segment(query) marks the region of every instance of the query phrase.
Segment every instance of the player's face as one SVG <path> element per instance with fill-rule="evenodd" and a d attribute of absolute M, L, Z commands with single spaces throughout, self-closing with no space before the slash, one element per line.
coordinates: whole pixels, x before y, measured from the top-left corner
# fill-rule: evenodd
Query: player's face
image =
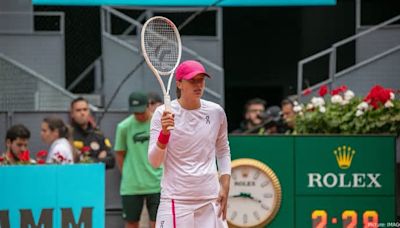
<path fill-rule="evenodd" d="M 17 157 L 21 152 L 28 150 L 28 139 L 20 138 L 19 137 L 12 141 L 9 139 L 8 138 L 6 142 L 7 148 L 7 150 L 14 153 Z"/>
<path fill-rule="evenodd" d="M 189 80 L 184 80 L 176 82 L 178 87 L 181 91 L 182 97 L 195 98 L 196 98 L 200 99 L 202 96 L 204 92 L 205 84 L 205 75 L 201 74 L 198 75 Z"/>
<path fill-rule="evenodd" d="M 71 118 L 79 125 L 86 125 L 88 122 L 89 117 L 90 113 L 88 105 L 88 103 L 84 101 L 77 101 L 73 106 L 71 110 Z"/>

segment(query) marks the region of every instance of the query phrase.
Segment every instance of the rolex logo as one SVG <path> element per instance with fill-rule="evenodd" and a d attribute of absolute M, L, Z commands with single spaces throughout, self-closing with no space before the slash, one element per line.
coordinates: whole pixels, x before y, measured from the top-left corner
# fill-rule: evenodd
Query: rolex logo
<path fill-rule="evenodd" d="M 355 154 L 356 153 L 354 149 L 349 146 L 343 145 L 344 146 L 340 146 L 333 151 L 333 152 L 335 155 L 338 165 L 341 169 L 347 169 L 351 166 L 352 160 Z"/>

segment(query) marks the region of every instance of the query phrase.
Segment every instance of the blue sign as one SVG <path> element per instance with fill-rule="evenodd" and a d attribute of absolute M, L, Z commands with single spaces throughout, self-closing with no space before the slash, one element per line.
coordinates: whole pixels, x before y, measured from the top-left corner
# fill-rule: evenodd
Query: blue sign
<path fill-rule="evenodd" d="M 0 166 L 0 178 L 1 182 L 0 193 L 1 198 L 0 203 L 0 227 L 43 227 L 71 227 L 105 227 L 105 168 L 103 164 L 81 164 L 77 165 L 36 165 Z"/>
<path fill-rule="evenodd" d="M 220 0 L 222 1 L 214 0 L 32 0 L 34 5 L 109 5 L 114 6 L 118 5 L 141 6 L 196 6 L 203 7 L 213 5 L 218 2 L 217 6 L 294 6 L 317 5 L 335 5 L 337 0 Z"/>

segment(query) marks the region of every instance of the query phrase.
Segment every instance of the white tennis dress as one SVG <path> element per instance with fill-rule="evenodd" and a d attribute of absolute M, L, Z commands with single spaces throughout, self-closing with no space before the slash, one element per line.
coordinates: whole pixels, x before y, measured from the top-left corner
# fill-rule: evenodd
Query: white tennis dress
<path fill-rule="evenodd" d="M 161 126 L 161 118 L 164 106 L 158 107 L 152 118 L 151 125 L 149 151 L 149 160 L 152 165 L 164 164 L 164 171 L 161 183 L 161 203 L 158 210 L 156 227 L 177 227 L 181 228 L 192 227 L 227 227 L 226 221 L 216 217 L 219 207 L 216 203 L 220 188 L 219 175 L 231 174 L 230 159 L 230 150 L 227 135 L 227 120 L 224 110 L 219 105 L 209 101 L 201 100 L 201 108 L 193 110 L 187 110 L 181 107 L 176 99 L 171 104 L 175 119 L 175 129 L 171 131 L 171 135 L 166 149 L 162 150 L 156 145 Z"/>

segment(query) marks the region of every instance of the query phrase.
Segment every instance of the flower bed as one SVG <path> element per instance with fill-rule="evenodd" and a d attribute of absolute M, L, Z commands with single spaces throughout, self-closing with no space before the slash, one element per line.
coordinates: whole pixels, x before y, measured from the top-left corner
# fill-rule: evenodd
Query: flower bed
<path fill-rule="evenodd" d="M 306 104 L 295 103 L 294 109 L 297 114 L 295 129 L 295 133 L 300 134 L 379 134 L 386 133 L 399 135 L 400 131 L 400 100 L 395 98 L 395 90 L 376 85 L 370 91 L 364 98 L 355 96 L 355 94 L 344 85 L 329 91 L 327 86 L 323 86 L 319 88 L 319 96 L 313 98 Z M 309 90 L 305 90 L 305 94 L 309 93 Z"/>

